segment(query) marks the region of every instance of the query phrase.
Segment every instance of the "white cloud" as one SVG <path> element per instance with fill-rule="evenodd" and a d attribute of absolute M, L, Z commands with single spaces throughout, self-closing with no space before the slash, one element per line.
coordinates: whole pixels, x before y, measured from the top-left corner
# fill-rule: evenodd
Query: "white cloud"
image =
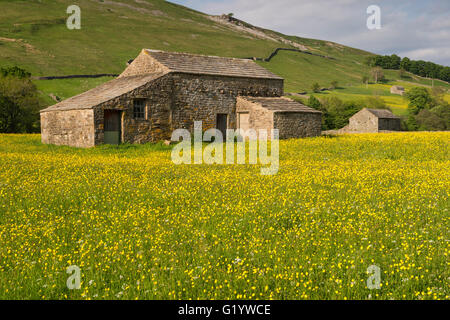
<path fill-rule="evenodd" d="M 174 0 L 179 3 L 210 14 L 234 13 L 236 17 L 255 25 L 275 30 L 287 34 L 310 38 L 329 40 L 380 54 L 390 54 L 395 53 L 402 56 L 410 54 L 410 58 L 428 60 L 443 64 L 450 65 L 450 57 L 448 53 L 448 48 L 450 41 L 450 0 L 433 0 L 425 1 L 419 0 L 403 1 L 381 0 L 341 0 L 337 1 L 329 0 L 254 0 L 250 1 L 246 0 Z M 378 30 L 368 30 L 366 26 L 367 15 L 366 10 L 370 4 L 380 5 L 382 29 Z"/>
<path fill-rule="evenodd" d="M 448 47 L 430 48 L 420 49 L 403 52 L 402 51 L 401 55 L 406 56 L 414 60 L 430 60 L 428 61 L 445 60 L 450 61 L 450 46 L 446 46 Z"/>

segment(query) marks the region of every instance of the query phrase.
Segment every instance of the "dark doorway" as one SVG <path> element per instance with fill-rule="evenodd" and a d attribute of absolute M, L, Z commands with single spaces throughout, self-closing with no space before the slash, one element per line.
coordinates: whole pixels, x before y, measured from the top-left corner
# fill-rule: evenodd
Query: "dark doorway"
<path fill-rule="evenodd" d="M 222 133 L 224 141 L 226 138 L 227 120 L 228 115 L 226 114 L 217 114 L 217 118 L 216 129 L 218 129 Z"/>
<path fill-rule="evenodd" d="M 120 144 L 121 140 L 121 112 L 116 110 L 104 110 L 104 144 L 112 144 L 116 145 Z"/>

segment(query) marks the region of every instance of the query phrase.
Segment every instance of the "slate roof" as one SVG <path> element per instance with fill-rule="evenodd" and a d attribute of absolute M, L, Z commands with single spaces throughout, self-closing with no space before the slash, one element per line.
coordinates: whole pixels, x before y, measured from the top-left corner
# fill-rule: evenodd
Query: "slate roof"
<path fill-rule="evenodd" d="M 58 110 L 71 110 L 88 109 L 105 102 L 120 96 L 140 87 L 151 81 L 161 77 L 168 73 L 156 73 L 154 74 L 150 74 L 118 78 L 114 79 L 81 94 L 67 99 L 54 105 L 40 111 L 40 112 L 44 112 Z"/>
<path fill-rule="evenodd" d="M 186 53 L 168 52 L 146 49 L 146 53 L 148 54 L 166 67 L 172 72 L 176 72 L 193 74 L 212 75 L 229 76 L 255 78 L 276 79 L 283 79 L 257 64 L 253 61 L 248 59 L 229 58 L 223 57 L 200 55 L 190 54 Z"/>
<path fill-rule="evenodd" d="M 291 99 L 282 97 L 249 97 L 240 97 L 250 102 L 257 103 L 263 107 L 269 110 L 276 112 L 290 112 L 311 113 L 322 113 L 317 110 L 304 105 Z"/>
<path fill-rule="evenodd" d="M 386 119 L 390 119 L 388 118 L 395 119 L 399 119 L 399 117 L 392 114 L 392 112 L 386 109 L 372 109 L 366 108 L 368 111 L 374 115 L 379 118 Z"/>

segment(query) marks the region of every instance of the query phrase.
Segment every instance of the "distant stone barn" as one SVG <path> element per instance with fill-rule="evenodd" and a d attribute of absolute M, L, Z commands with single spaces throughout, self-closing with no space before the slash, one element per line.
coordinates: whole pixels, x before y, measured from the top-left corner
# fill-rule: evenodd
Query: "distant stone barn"
<path fill-rule="evenodd" d="M 141 143 L 170 140 L 173 130 L 184 128 L 193 131 L 194 121 L 202 121 L 203 130 L 218 128 L 225 134 L 226 128 L 235 129 L 241 126 L 250 129 L 279 129 L 281 138 L 294 138 L 320 135 L 321 113 L 294 101 L 281 97 L 283 93 L 283 79 L 250 60 L 167 52 L 144 49 L 119 77 L 86 92 L 63 101 L 40 111 L 42 143 L 80 147 L 92 147 L 100 144 Z"/>
<path fill-rule="evenodd" d="M 402 97 L 405 93 L 405 91 L 404 87 L 396 85 L 392 86 L 391 85 L 390 92 L 390 93 L 395 94 L 402 95 Z"/>
<path fill-rule="evenodd" d="M 391 111 L 384 109 L 374 109 L 364 108 L 358 112 L 349 119 L 349 126 L 344 127 L 342 131 L 347 132 L 353 132 L 358 133 L 371 132 L 373 133 L 385 131 L 400 131 L 401 129 L 400 118 L 394 115 Z"/>

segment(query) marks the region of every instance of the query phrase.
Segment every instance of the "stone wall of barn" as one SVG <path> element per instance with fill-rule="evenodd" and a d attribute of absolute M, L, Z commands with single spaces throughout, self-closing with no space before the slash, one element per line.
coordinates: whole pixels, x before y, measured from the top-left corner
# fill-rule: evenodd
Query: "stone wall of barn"
<path fill-rule="evenodd" d="M 349 119 L 349 125 L 345 127 L 345 132 L 356 132 L 365 133 L 374 132 L 378 132 L 378 118 L 370 112 L 364 109 L 357 113 Z"/>
<path fill-rule="evenodd" d="M 401 122 L 399 118 L 386 118 L 384 119 L 378 119 L 378 129 L 381 131 L 401 131 Z"/>
<path fill-rule="evenodd" d="M 168 68 L 163 65 L 150 56 L 144 48 L 141 52 L 136 59 L 134 59 L 132 63 L 125 69 L 123 73 L 118 76 L 120 77 L 126 77 L 136 75 L 155 73 L 168 72 Z"/>
<path fill-rule="evenodd" d="M 77 147 L 92 147 L 95 145 L 94 122 L 94 114 L 92 109 L 87 109 L 83 110 L 77 110 L 55 111 L 43 112 L 40 114 L 41 124 L 41 138 L 43 144 L 66 145 Z"/>
<path fill-rule="evenodd" d="M 165 75 L 141 87 L 131 91 L 121 96 L 94 107 L 95 139 L 95 145 L 104 143 L 104 110 L 117 110 L 121 111 L 122 126 L 121 141 L 127 143 L 142 143 L 158 141 L 170 138 L 172 132 L 170 122 L 170 113 L 174 98 L 172 93 L 173 81 L 170 75 Z M 134 99 L 146 99 L 146 115 L 145 119 L 134 119 L 133 114 L 133 107 Z"/>
<path fill-rule="evenodd" d="M 300 112 L 274 112 L 274 128 L 277 128 L 279 131 L 279 138 L 282 139 L 321 136 L 322 114 L 320 113 L 312 113 Z"/>
<path fill-rule="evenodd" d="M 267 131 L 269 138 L 271 134 L 271 130 L 274 126 L 274 113 L 258 104 L 238 97 L 236 107 L 236 113 L 249 113 L 249 129 L 259 130 L 263 129 Z"/>
<path fill-rule="evenodd" d="M 121 96 L 99 105 L 94 108 L 95 138 L 95 145 L 104 143 L 104 110 L 120 110 L 122 114 L 122 126 L 121 141 L 129 143 L 143 143 L 164 140 L 170 140 L 173 130 L 184 128 L 193 131 L 194 121 L 203 121 L 203 130 L 216 127 L 217 114 L 228 114 L 228 128 L 236 128 L 236 99 L 237 95 L 262 96 L 279 96 L 283 94 L 283 81 L 276 79 L 272 80 L 264 79 L 251 79 L 235 77 L 225 77 L 201 75 L 179 74 L 167 74 L 141 87 Z M 138 98 L 144 98 L 147 102 L 146 119 L 140 120 L 133 119 L 133 101 Z"/>
<path fill-rule="evenodd" d="M 279 79 L 254 79 L 234 77 L 182 74 L 173 74 L 173 93 L 175 97 L 173 108 L 171 112 L 172 125 L 174 129 L 183 128 L 193 130 L 194 121 L 203 120 L 203 130 L 205 130 L 216 127 L 217 114 L 228 114 L 228 128 L 236 129 L 236 100 L 238 96 L 278 97 L 283 95 L 283 80 Z"/>

